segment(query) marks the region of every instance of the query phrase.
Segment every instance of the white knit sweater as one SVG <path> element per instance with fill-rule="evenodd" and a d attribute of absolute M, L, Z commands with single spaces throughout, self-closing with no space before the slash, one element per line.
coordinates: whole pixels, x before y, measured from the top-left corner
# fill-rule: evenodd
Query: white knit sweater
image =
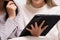
<path fill-rule="evenodd" d="M 18 19 L 19 23 L 18 21 L 19 25 L 20 30 L 21 29 L 25 29 L 24 28 L 34 16 L 34 15 L 39 14 L 40 14 L 47 15 L 45 14 L 50 15 L 60 15 L 60 7 L 58 6 L 52 8 L 48 8 L 48 6 L 46 5 L 42 6 L 44 7 L 39 8 L 35 8 L 31 5 L 26 5 L 28 6 L 25 5 L 20 7 L 20 11 L 19 15 L 20 17 Z M 59 34 L 60 36 L 59 32 L 60 34 L 60 29 L 59 25 L 60 27 L 59 23 L 55 25 L 51 30 L 45 37 L 47 37 L 52 40 L 58 40 L 59 39 L 58 36 Z M 58 29 L 58 27 L 59 27 L 59 28 Z"/>

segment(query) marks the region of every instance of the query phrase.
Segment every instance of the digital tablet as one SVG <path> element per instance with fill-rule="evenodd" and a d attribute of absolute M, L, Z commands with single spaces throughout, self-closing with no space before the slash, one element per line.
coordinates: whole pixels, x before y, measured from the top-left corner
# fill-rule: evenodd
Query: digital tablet
<path fill-rule="evenodd" d="M 34 25 L 36 21 L 38 25 L 39 26 L 43 20 L 45 20 L 45 22 L 43 26 L 41 27 L 44 28 L 44 26 L 48 25 L 48 27 L 42 32 L 40 36 L 45 36 L 54 26 L 60 19 L 60 15 L 35 15 L 32 19 L 26 26 L 21 33 L 20 36 L 32 36 L 30 32 L 27 30 L 25 29 L 27 28 L 31 29 L 31 24 L 33 24 Z"/>

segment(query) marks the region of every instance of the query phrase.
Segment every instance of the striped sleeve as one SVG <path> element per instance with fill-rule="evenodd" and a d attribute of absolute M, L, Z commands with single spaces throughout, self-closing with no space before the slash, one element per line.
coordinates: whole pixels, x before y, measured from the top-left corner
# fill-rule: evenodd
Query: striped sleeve
<path fill-rule="evenodd" d="M 1 40 L 7 40 L 7 39 L 11 34 L 16 27 L 18 26 L 16 20 L 17 19 L 11 20 L 8 18 L 4 25 L 2 27 L 4 28 L 0 30 L 0 34 Z"/>

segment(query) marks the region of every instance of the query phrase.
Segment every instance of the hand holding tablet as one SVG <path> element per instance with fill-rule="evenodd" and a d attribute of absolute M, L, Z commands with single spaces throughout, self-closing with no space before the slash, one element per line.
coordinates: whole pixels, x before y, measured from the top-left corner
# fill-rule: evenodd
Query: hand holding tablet
<path fill-rule="evenodd" d="M 44 25 L 45 21 L 45 19 L 38 27 L 37 22 L 35 22 L 35 28 L 31 23 L 31 29 L 26 28 L 26 30 L 28 30 L 32 35 L 33 36 L 39 36 L 48 26 L 47 24 L 44 28 L 40 28 Z"/>
<path fill-rule="evenodd" d="M 54 26 L 60 20 L 60 16 L 59 15 L 35 15 L 31 21 L 28 24 L 24 29 L 21 34 L 20 36 L 32 36 L 31 32 L 30 32 L 32 28 L 31 23 L 33 25 L 34 28 L 39 28 L 39 26 L 41 26 L 40 30 L 44 28 L 44 31 L 42 31 L 42 32 L 40 31 L 41 34 L 38 33 L 37 35 L 44 36 L 54 27 Z M 35 22 L 37 22 L 37 25 L 38 27 L 35 27 L 36 26 L 36 23 Z M 26 30 L 26 28 L 29 28 Z M 43 20 L 45 20 L 45 22 Z M 38 30 L 36 32 L 38 32 Z M 35 35 L 34 33 L 33 35 Z M 42 24 L 42 25 L 39 25 Z M 28 31 L 28 30 L 30 30 Z M 43 22 L 42 21 L 43 21 Z M 48 26 L 48 27 L 47 26 Z M 47 28 L 46 27 L 47 27 Z M 32 33 L 33 33 L 33 32 Z"/>

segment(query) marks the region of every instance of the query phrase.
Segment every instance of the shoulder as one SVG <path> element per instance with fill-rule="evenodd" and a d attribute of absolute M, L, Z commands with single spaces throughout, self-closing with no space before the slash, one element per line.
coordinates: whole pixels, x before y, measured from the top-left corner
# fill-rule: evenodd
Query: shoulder
<path fill-rule="evenodd" d="M 58 12 L 59 10 L 60 12 L 60 6 L 54 6 L 56 7 L 52 7 L 50 10 Z"/>
<path fill-rule="evenodd" d="M 53 13 L 55 13 L 59 15 L 60 15 L 60 6 L 56 6 L 51 8 L 50 9 L 49 11 Z"/>

